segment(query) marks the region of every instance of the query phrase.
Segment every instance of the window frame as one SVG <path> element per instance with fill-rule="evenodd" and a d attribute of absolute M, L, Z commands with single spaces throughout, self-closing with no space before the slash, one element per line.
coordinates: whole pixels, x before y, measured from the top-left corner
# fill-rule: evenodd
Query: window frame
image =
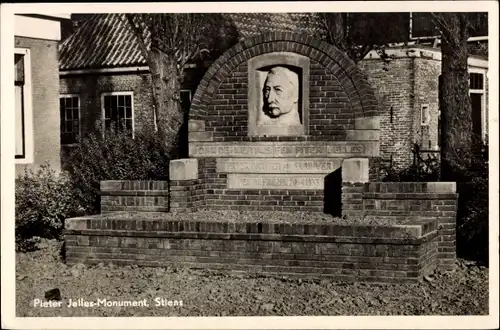
<path fill-rule="evenodd" d="M 131 109 L 132 131 L 132 138 L 135 138 L 135 114 L 134 107 L 135 109 L 134 100 L 134 92 L 132 91 L 115 91 L 111 92 L 102 92 L 101 95 L 100 99 L 101 103 L 101 119 L 102 123 L 103 137 L 104 137 L 106 131 L 105 122 L 105 113 L 104 100 L 105 96 L 130 96 L 131 98 Z"/>
<path fill-rule="evenodd" d="M 79 144 L 80 142 L 82 126 L 81 123 L 81 101 L 80 94 L 60 94 L 59 99 L 59 100 L 63 98 L 72 98 L 76 97 L 78 100 L 78 141 L 75 143 L 64 144 L 61 140 L 61 145 L 64 146 L 75 146 Z M 60 132 L 62 135 L 62 127 L 60 128 L 61 132 Z"/>
<path fill-rule="evenodd" d="M 23 101 L 22 108 L 22 117 L 23 141 L 24 145 L 23 147 L 24 155 L 19 155 L 15 154 L 15 164 L 30 164 L 34 162 L 34 137 L 33 114 L 32 76 L 31 55 L 30 49 L 26 48 L 16 48 L 14 50 L 14 54 L 18 54 L 23 55 L 24 67 L 24 80 L 22 100 Z"/>
<path fill-rule="evenodd" d="M 420 122 L 421 126 L 425 127 L 430 125 L 430 108 L 429 104 L 421 104 L 420 109 Z M 424 117 L 424 111 L 425 113 L 425 117 L 426 121 L 424 123 L 423 119 Z"/>
<path fill-rule="evenodd" d="M 481 136 L 484 141 L 487 135 L 486 128 L 486 120 L 487 122 L 486 113 L 486 87 L 487 69 L 483 68 L 470 67 L 468 68 L 469 78 L 469 97 L 471 93 L 481 94 Z M 474 89 L 470 88 L 470 73 L 482 74 L 483 80 L 482 89 Z"/>

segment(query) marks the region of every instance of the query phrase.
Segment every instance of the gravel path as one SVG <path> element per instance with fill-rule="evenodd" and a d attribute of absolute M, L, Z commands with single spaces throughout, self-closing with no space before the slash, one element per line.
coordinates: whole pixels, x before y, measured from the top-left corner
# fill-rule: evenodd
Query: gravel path
<path fill-rule="evenodd" d="M 101 265 L 91 267 L 80 265 L 68 268 L 59 257 L 60 242 L 43 241 L 36 252 L 18 253 L 16 257 L 17 294 L 16 305 L 17 317 L 38 316 L 256 316 L 275 315 L 280 316 L 311 315 L 488 315 L 488 269 L 461 260 L 457 261 L 457 270 L 451 273 L 437 273 L 418 284 L 410 285 L 343 284 L 330 281 L 294 280 L 279 278 L 226 275 L 210 271 L 179 269 L 124 267 Z M 73 300 L 80 298 L 90 302 L 105 299 L 119 301 L 147 300 L 149 307 L 67 307 L 69 298 Z M 62 297 L 62 308 L 48 308 L 32 307 L 35 298 L 43 300 L 45 292 L 58 287 Z M 162 299 L 165 306 L 155 306 L 155 298 Z M 173 304 L 182 302 L 182 306 L 167 306 Z"/>

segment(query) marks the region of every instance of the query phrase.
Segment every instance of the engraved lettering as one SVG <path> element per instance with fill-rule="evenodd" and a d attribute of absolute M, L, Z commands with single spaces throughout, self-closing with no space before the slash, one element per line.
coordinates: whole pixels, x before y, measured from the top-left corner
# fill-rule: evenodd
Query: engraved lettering
<path fill-rule="evenodd" d="M 354 144 L 337 141 L 323 142 L 319 143 L 315 142 L 263 142 L 247 143 L 231 145 L 224 145 L 224 143 L 217 145 L 199 145 L 195 144 L 193 151 L 195 156 L 208 157 L 257 157 L 261 158 L 272 157 L 288 157 L 292 158 L 299 157 L 334 157 L 337 155 L 344 158 L 344 154 L 350 154 L 357 155 L 364 154 L 367 150 L 367 146 L 371 143 L 354 143 Z"/>

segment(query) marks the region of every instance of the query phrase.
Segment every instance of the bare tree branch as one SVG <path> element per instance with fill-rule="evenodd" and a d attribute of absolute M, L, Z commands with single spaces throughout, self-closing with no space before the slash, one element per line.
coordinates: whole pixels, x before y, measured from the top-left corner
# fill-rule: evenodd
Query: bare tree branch
<path fill-rule="evenodd" d="M 136 24 L 136 14 L 125 14 L 125 16 L 137 40 L 141 53 L 145 59 L 148 63 L 148 65 L 150 61 L 149 58 L 149 52 L 147 48 L 146 43 L 143 37 L 143 32 L 140 27 L 140 22 Z"/>

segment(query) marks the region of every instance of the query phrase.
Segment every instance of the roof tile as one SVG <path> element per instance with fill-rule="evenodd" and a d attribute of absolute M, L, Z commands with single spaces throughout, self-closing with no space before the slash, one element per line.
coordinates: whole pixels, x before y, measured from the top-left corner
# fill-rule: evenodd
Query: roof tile
<path fill-rule="evenodd" d="M 85 23 L 73 34 L 61 43 L 59 47 L 60 53 L 59 65 L 61 71 L 121 67 L 146 65 L 136 38 L 124 14 L 113 13 L 111 14 L 96 14 Z M 293 32 L 309 35 L 318 35 L 321 31 L 318 21 L 314 19 L 315 14 L 308 13 L 225 13 L 221 16 L 226 20 L 226 24 L 235 28 L 238 34 L 239 40 L 270 32 Z M 151 37 L 147 36 L 147 44 Z"/>

